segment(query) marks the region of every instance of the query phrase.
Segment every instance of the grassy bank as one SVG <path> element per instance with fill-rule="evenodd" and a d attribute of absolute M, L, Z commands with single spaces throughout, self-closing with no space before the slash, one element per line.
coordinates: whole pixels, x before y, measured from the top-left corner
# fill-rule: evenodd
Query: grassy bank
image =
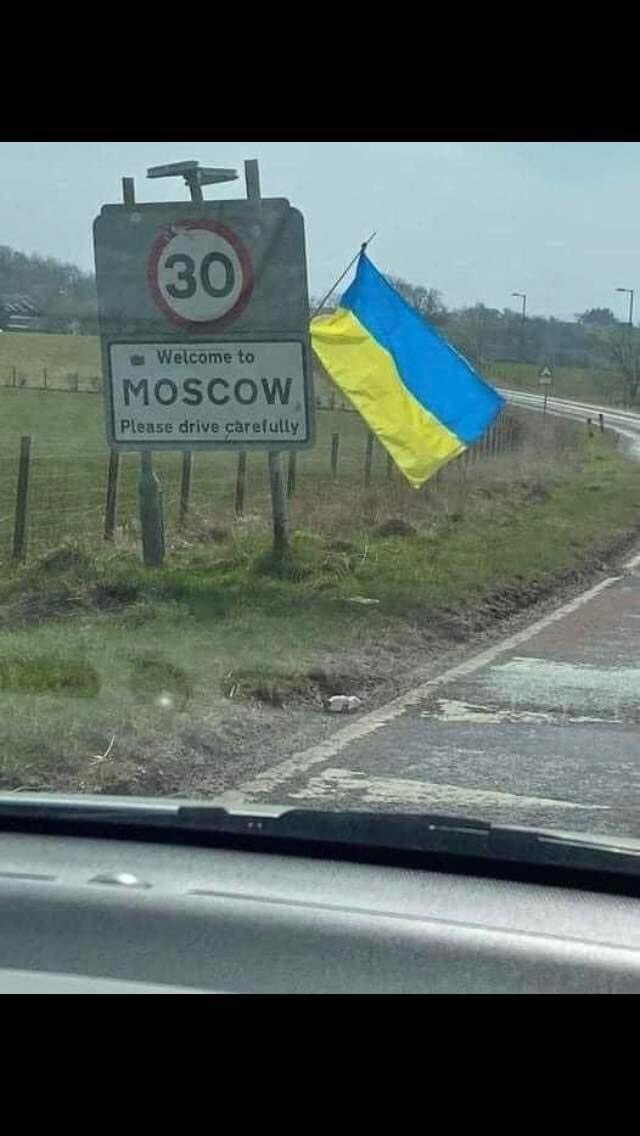
<path fill-rule="evenodd" d="M 586 575 L 636 531 L 640 514 L 639 469 L 617 453 L 610 441 L 557 422 L 549 435 L 513 456 L 484 464 L 414 493 L 397 482 L 364 495 L 356 509 L 346 494 L 315 493 L 299 506 L 293 563 L 281 577 L 264 571 L 269 539 L 263 520 L 213 533 L 204 526 L 183 534 L 160 572 L 144 572 L 134 546 L 99 555 L 79 545 L 57 551 L 0 581 L 0 786 L 143 792 L 204 792 L 231 776 L 235 756 L 268 744 L 269 733 L 286 728 L 287 715 L 323 713 L 323 698 L 334 693 L 357 693 L 369 699 L 394 675 L 400 681 L 420 660 L 547 595 L 560 582 Z"/>

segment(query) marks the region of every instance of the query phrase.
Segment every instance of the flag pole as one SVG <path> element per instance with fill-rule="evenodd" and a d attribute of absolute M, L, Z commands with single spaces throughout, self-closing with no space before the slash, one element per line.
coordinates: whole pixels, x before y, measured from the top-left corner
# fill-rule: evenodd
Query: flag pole
<path fill-rule="evenodd" d="M 358 258 L 363 255 L 367 247 L 378 233 L 375 230 L 361 245 L 359 250 L 326 294 L 318 306 L 312 314 L 310 319 L 314 319 L 323 309 L 327 301 L 344 278 Z"/>

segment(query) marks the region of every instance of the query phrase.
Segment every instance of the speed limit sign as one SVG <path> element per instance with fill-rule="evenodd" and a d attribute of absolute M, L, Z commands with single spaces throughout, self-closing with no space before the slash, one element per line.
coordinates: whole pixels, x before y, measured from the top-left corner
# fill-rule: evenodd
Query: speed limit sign
<path fill-rule="evenodd" d="M 250 254 L 240 238 L 229 228 L 213 220 L 182 219 L 171 224 L 166 231 L 160 232 L 152 245 L 148 268 L 148 282 L 154 300 L 158 307 L 173 323 L 203 331 L 214 331 L 235 319 L 246 305 L 252 292 L 254 279 Z"/>

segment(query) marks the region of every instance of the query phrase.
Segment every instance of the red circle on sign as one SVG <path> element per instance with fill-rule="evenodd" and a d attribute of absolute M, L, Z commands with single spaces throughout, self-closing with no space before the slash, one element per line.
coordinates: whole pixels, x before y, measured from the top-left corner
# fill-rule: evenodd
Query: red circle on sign
<path fill-rule="evenodd" d="M 178 325 L 204 331 L 210 331 L 221 327 L 238 317 L 247 304 L 254 286 L 254 274 L 249 252 L 234 232 L 222 224 L 208 219 L 197 219 L 192 218 L 174 222 L 158 234 L 152 246 L 147 273 L 149 287 L 154 301 L 166 317 Z M 208 230 L 220 236 L 230 244 L 237 256 L 242 272 L 242 288 L 232 307 L 222 315 L 210 321 L 190 320 L 176 312 L 166 300 L 158 284 L 158 267 L 163 251 L 176 234 L 175 229 L 203 229 Z"/>

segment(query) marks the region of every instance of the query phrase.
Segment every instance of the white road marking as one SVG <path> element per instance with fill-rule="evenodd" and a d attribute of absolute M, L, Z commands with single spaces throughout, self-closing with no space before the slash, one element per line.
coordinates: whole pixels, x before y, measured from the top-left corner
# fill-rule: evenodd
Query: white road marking
<path fill-rule="evenodd" d="M 543 658 L 514 656 L 506 662 L 491 668 L 483 682 L 483 686 L 489 687 L 492 693 L 514 705 L 521 703 L 536 703 L 571 706 L 579 702 L 586 703 L 588 709 L 606 711 L 612 708 L 619 711 L 622 706 L 640 708 L 640 668 L 619 666 L 601 668 L 589 663 L 572 663 Z"/>
<path fill-rule="evenodd" d="M 292 800 L 335 800 L 345 793 L 357 797 L 358 803 L 370 805 L 400 803 L 410 805 L 428 806 L 430 811 L 445 809 L 463 810 L 483 807 L 555 808 L 559 809 L 608 811 L 609 806 L 584 804 L 566 800 L 523 795 L 412 779 L 372 776 L 344 768 L 328 768 L 310 778 L 303 788 L 287 794 Z"/>
<path fill-rule="evenodd" d="M 619 724 L 622 720 L 599 717 L 568 715 L 562 712 L 533 711 L 510 708 L 487 707 L 463 701 L 440 699 L 436 710 L 425 710 L 421 712 L 421 717 L 434 721 L 481 724 L 498 724 L 545 723 L 563 725 L 580 723 L 609 724 L 615 722 Z"/>
<path fill-rule="evenodd" d="M 384 726 L 424 699 L 437 687 L 475 672 L 491 664 L 503 654 L 525 643 L 546 628 L 578 610 L 602 592 L 620 580 L 621 576 L 612 576 L 598 583 L 577 597 L 518 632 L 511 635 L 467 660 L 416 686 L 383 706 L 360 717 L 335 733 L 326 740 L 295 755 L 222 795 L 222 803 L 238 804 L 256 795 L 261 796 L 271 793 L 288 780 L 303 775 L 315 765 L 333 759 L 348 745 L 363 738 Z M 637 555 L 623 566 L 627 568 L 640 559 Z"/>

